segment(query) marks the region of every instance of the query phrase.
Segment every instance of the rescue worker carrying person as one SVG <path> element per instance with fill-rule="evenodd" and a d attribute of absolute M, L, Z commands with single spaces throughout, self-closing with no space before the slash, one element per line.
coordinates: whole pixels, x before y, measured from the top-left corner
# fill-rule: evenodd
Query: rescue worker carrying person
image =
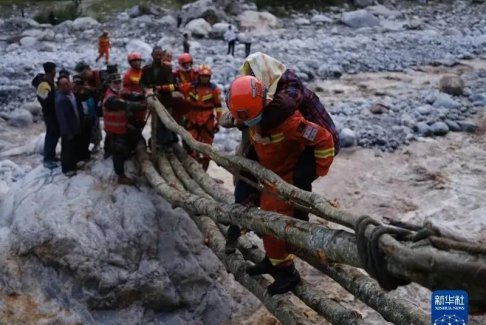
<path fill-rule="evenodd" d="M 128 60 L 130 67 L 124 75 L 123 77 L 123 81 L 122 98 L 126 100 L 138 102 L 145 104 L 145 96 L 143 88 L 140 85 L 140 81 L 142 73 L 141 65 L 142 63 L 142 55 L 137 52 L 133 52 L 128 54 Z M 140 134 L 141 134 L 146 122 L 147 116 L 147 110 L 140 110 L 142 111 L 137 111 L 133 114 L 133 118 L 130 122 L 130 124 L 136 127 Z"/>
<path fill-rule="evenodd" d="M 122 86 L 121 76 L 117 73 L 109 76 L 109 87 L 106 92 L 103 102 L 104 125 L 105 131 L 110 137 L 110 143 L 114 169 L 117 176 L 119 184 L 131 185 L 135 184 L 134 180 L 128 178 L 125 174 L 124 162 L 135 148 L 139 141 L 143 140 L 139 131 L 130 123 L 131 117 L 135 112 L 147 110 L 146 105 L 132 101 L 123 100 L 121 96 Z"/>
<path fill-rule="evenodd" d="M 272 100 L 266 104 L 262 114 L 264 118 L 260 127 L 269 129 L 274 127 L 293 114 L 296 110 L 300 111 L 304 118 L 325 128 L 332 134 L 336 155 L 339 150 L 339 139 L 337 130 L 330 116 L 316 94 L 307 88 L 292 69 L 288 69 L 283 63 L 272 57 L 260 52 L 256 52 L 247 57 L 240 69 L 240 75 L 252 75 L 261 81 L 267 90 L 267 97 Z M 312 191 L 312 182 L 317 178 L 314 169 L 307 167 L 315 165 L 314 151 L 310 147 L 302 153 L 294 170 L 293 184 L 298 188 L 308 191 Z M 259 191 L 235 175 L 235 203 L 247 205 L 259 205 Z M 256 155 L 250 144 L 248 131 L 240 125 L 239 127 L 242 131 L 242 140 L 236 153 L 249 159 L 256 160 Z M 240 233 L 239 227 L 231 224 L 228 230 L 228 240 L 226 244 L 226 251 L 229 255 L 235 251 Z M 219 124 L 224 127 L 232 127 L 236 126 L 230 112 L 224 112 Z M 293 217 L 303 220 L 308 220 L 308 212 L 303 210 L 295 210 Z M 247 178 L 257 181 L 250 175 L 243 174 Z"/>
<path fill-rule="evenodd" d="M 201 65 L 198 70 L 198 74 L 197 81 L 193 82 L 192 87 L 187 97 L 191 101 L 190 110 L 187 114 L 184 126 L 191 134 L 195 140 L 208 144 L 213 144 L 214 134 L 219 131 L 218 121 L 222 111 L 220 98 L 221 90 L 214 84 L 210 82 L 212 71 L 210 65 Z M 208 169 L 210 158 L 194 151 L 190 154 L 200 162 L 204 170 Z"/>
<path fill-rule="evenodd" d="M 249 128 L 250 140 L 256 154 L 257 161 L 264 167 L 274 172 L 289 184 L 294 184 L 294 172 L 301 156 L 306 149 L 310 149 L 313 154 L 315 163 L 306 167 L 315 172 L 315 176 L 326 176 L 333 161 L 335 150 L 332 134 L 327 129 L 304 118 L 300 111 L 296 111 L 267 128 L 269 115 L 265 114 L 264 108 L 267 104 L 267 90 L 261 81 L 252 76 L 241 76 L 233 81 L 229 89 L 227 103 L 233 118 L 242 122 Z M 269 235 L 264 235 L 262 239 L 266 255 L 264 260 L 246 269 L 247 273 L 252 276 L 269 273 L 276 279 L 267 289 L 270 295 L 285 293 L 293 289 L 300 281 L 300 276 L 294 265 L 292 249 L 286 242 Z M 273 211 L 291 217 L 295 214 L 293 207 L 274 193 L 271 188 L 265 185 L 266 190 L 260 194 L 260 208 L 267 211 Z M 276 120 L 279 116 L 271 116 Z M 278 111 L 272 112 L 278 115 Z"/>

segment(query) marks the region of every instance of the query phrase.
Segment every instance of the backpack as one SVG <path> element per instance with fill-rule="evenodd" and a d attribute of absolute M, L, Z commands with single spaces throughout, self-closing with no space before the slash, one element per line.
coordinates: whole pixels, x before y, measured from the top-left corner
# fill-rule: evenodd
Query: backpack
<path fill-rule="evenodd" d="M 32 78 L 31 85 L 36 89 L 37 89 L 39 85 L 43 80 L 44 82 L 44 73 L 37 73 L 33 79 Z"/>

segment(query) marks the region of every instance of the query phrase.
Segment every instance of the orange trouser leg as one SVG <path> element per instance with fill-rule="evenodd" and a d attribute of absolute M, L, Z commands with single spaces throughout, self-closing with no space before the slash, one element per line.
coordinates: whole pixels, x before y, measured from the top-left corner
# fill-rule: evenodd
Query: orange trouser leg
<path fill-rule="evenodd" d="M 269 235 L 264 235 L 262 238 L 265 251 L 266 254 L 274 266 L 286 266 L 292 263 L 293 259 L 293 256 L 290 251 L 289 246 L 285 241 Z M 272 211 L 289 216 L 292 216 L 293 208 L 284 201 L 279 199 L 270 193 L 262 192 L 260 200 L 262 209 L 268 211 Z"/>

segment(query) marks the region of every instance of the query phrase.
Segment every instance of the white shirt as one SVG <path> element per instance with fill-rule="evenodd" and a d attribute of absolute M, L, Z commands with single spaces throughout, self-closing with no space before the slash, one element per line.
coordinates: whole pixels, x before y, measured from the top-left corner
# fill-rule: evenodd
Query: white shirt
<path fill-rule="evenodd" d="M 229 41 L 227 42 L 232 41 L 237 39 L 235 38 L 237 38 L 235 33 L 232 29 L 228 29 L 225 33 L 224 36 L 224 40 Z"/>

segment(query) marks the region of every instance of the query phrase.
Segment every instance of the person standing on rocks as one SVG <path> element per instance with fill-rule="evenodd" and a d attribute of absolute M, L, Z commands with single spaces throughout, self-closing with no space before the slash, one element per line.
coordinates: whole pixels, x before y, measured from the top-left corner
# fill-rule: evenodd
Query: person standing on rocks
<path fill-rule="evenodd" d="M 174 79 L 171 66 L 164 64 L 164 60 L 165 54 L 163 49 L 159 46 L 155 46 L 152 51 L 152 63 L 145 65 L 142 69 L 142 73 L 140 81 L 140 85 L 144 90 L 146 95 L 155 94 L 159 100 L 169 112 L 172 112 L 172 94 L 175 89 Z M 178 141 L 178 138 L 176 134 L 165 127 L 156 114 L 153 114 L 153 122 L 156 129 L 156 142 L 158 146 L 163 147 Z M 151 148 L 154 150 L 157 148 Z"/>
<path fill-rule="evenodd" d="M 62 172 L 67 176 L 72 176 L 76 174 L 76 163 L 80 160 L 90 158 L 88 157 L 82 157 L 80 152 L 81 136 L 81 124 L 82 112 L 80 108 L 73 92 L 73 88 L 69 77 L 63 76 L 58 79 L 59 90 L 56 92 L 55 105 L 56 115 L 59 123 L 61 138 L 61 156 Z"/>
<path fill-rule="evenodd" d="M 55 161 L 60 159 L 56 159 L 56 147 L 60 137 L 59 130 L 59 125 L 56 117 L 55 104 L 55 89 L 56 91 L 54 80 L 56 73 L 56 64 L 52 62 L 45 62 L 43 65 L 44 75 L 36 90 L 37 98 L 42 108 L 43 117 L 46 127 L 46 132 L 44 142 L 44 151 L 43 149 L 44 156 L 43 163 L 46 168 L 52 169 L 58 166 Z"/>
<path fill-rule="evenodd" d="M 125 161 L 136 147 L 139 141 L 143 141 L 141 134 L 137 128 L 130 123 L 136 113 L 142 111 L 146 111 L 146 105 L 138 102 L 124 100 L 122 97 L 122 81 L 121 77 L 117 72 L 109 76 L 109 85 L 103 103 L 104 126 L 106 133 L 110 135 L 110 141 L 113 164 L 115 172 L 118 177 L 118 184 L 131 185 L 135 184 L 134 180 L 127 177 L 125 173 L 125 169 L 124 165 Z"/>
<path fill-rule="evenodd" d="M 233 30 L 231 25 L 229 25 L 227 30 L 224 35 L 224 40 L 228 42 L 228 48 L 227 55 L 232 54 L 230 55 L 234 56 L 234 51 L 235 43 L 237 38 L 236 34 Z"/>
<path fill-rule="evenodd" d="M 190 45 L 188 39 L 189 36 L 188 33 L 184 33 L 183 36 L 183 53 L 190 53 Z"/>
<path fill-rule="evenodd" d="M 109 63 L 109 53 L 111 46 L 108 32 L 104 31 L 98 40 L 98 49 L 99 55 L 96 60 L 97 63 L 103 56 L 105 59 L 105 64 L 108 65 Z"/>
<path fill-rule="evenodd" d="M 281 117 L 279 111 L 269 113 L 263 110 L 268 101 L 267 90 L 262 82 L 253 76 L 241 76 L 231 83 L 228 94 L 228 106 L 234 119 L 242 122 L 248 127 L 252 146 L 258 162 L 264 167 L 272 171 L 289 183 L 295 185 L 295 169 L 305 151 L 309 149 L 314 157 L 314 163 L 305 166 L 313 171 L 316 177 L 326 175 L 333 161 L 335 148 L 332 134 L 326 128 L 311 122 L 303 117 L 299 110 L 295 110 L 292 114 Z M 300 276 L 294 265 L 294 256 L 286 241 L 268 235 L 262 237 L 266 256 L 262 261 L 250 267 L 245 271 L 251 276 L 261 275 L 269 273 L 276 279 L 267 289 L 270 295 L 281 294 L 292 290 L 300 281 Z M 277 212 L 295 218 L 293 207 L 286 201 L 278 197 L 271 186 L 265 186 L 266 190 L 260 194 L 260 209 Z"/>

